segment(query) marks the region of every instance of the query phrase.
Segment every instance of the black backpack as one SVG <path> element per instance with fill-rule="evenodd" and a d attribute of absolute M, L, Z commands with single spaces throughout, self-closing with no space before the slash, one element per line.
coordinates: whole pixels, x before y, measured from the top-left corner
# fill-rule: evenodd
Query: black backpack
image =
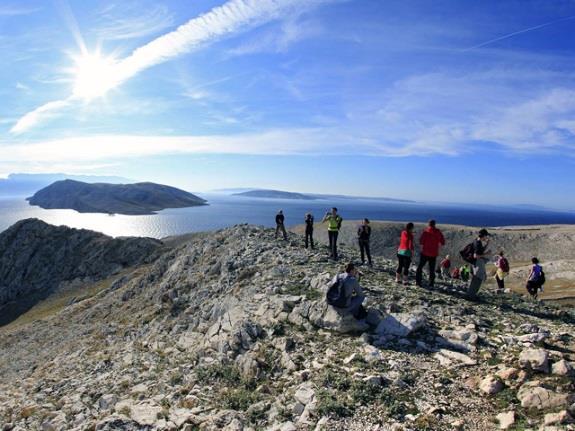
<path fill-rule="evenodd" d="M 326 296 L 326 302 L 330 305 L 339 308 L 343 308 L 346 304 L 346 300 L 344 292 L 344 282 L 341 277 L 338 276 L 335 281 L 331 283 L 327 291 Z"/>
<path fill-rule="evenodd" d="M 474 256 L 475 254 L 475 250 L 474 243 L 469 243 L 465 248 L 460 251 L 460 255 L 464 261 L 469 262 L 467 263 L 475 264 L 476 260 Z"/>
<path fill-rule="evenodd" d="M 537 281 L 541 287 L 542 286 L 545 284 L 546 280 L 545 274 L 543 270 L 544 269 L 542 269 L 538 278 Z"/>

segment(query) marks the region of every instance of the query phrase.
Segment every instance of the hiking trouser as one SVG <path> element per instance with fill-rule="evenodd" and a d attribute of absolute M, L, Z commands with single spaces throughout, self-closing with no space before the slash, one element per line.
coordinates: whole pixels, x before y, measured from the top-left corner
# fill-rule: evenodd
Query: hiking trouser
<path fill-rule="evenodd" d="M 396 271 L 397 274 L 402 274 L 403 272 L 403 275 L 408 276 L 409 274 L 409 270 L 411 263 L 411 256 L 397 254 L 398 260 L 398 267 Z"/>
<path fill-rule="evenodd" d="M 540 285 L 537 281 L 533 280 L 527 281 L 526 288 L 528 292 L 531 296 L 536 298 L 539 290 L 540 289 Z"/>
<path fill-rule="evenodd" d="M 444 279 L 448 279 L 451 278 L 450 269 L 450 268 L 443 267 L 441 271 L 442 272 L 442 276 Z"/>
<path fill-rule="evenodd" d="M 311 245 L 312 250 L 314 248 L 313 231 L 314 230 L 306 230 L 305 233 L 305 248 L 308 248 L 308 245 Z"/>
<path fill-rule="evenodd" d="M 430 265 L 429 266 L 429 284 L 431 287 L 434 285 L 435 277 L 435 271 L 436 261 L 437 257 L 426 256 L 422 254 L 420 258 L 416 273 L 416 284 L 420 287 L 422 283 L 423 269 L 426 264 Z"/>
<path fill-rule="evenodd" d="M 278 223 L 276 226 L 276 230 L 275 235 L 276 239 L 277 237 L 280 232 L 283 234 L 283 238 L 287 240 L 287 233 L 285 227 L 283 223 Z"/>
<path fill-rule="evenodd" d="M 469 284 L 467 291 L 468 297 L 475 298 L 482 284 L 487 278 L 486 269 L 486 259 L 478 258 L 473 268 L 473 275 Z"/>
<path fill-rule="evenodd" d="M 338 231 L 329 231 L 328 229 L 329 244 L 331 256 L 334 260 L 337 260 L 338 255 L 337 254 L 337 247 Z"/>
<path fill-rule="evenodd" d="M 372 263 L 371 255 L 370 250 L 370 240 L 366 240 L 358 239 L 361 256 L 361 259 L 362 263 L 365 263 L 365 258 L 367 255 L 367 259 L 370 266 Z"/>
<path fill-rule="evenodd" d="M 499 290 L 504 290 L 505 286 L 504 279 L 499 277 L 497 274 L 495 277 L 498 287 Z"/>
<path fill-rule="evenodd" d="M 345 311 L 355 316 L 357 315 L 360 308 L 366 296 L 362 295 L 355 295 L 357 296 L 353 296 L 350 300 L 350 304 L 349 306 L 345 308 Z"/>

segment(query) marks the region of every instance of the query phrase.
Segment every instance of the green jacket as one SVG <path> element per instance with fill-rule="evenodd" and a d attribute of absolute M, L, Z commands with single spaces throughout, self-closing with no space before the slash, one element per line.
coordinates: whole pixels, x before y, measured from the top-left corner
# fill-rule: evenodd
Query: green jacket
<path fill-rule="evenodd" d="M 340 228 L 343 220 L 341 216 L 339 215 L 334 216 L 330 214 L 326 218 L 327 223 L 328 221 L 328 231 L 339 231 Z"/>

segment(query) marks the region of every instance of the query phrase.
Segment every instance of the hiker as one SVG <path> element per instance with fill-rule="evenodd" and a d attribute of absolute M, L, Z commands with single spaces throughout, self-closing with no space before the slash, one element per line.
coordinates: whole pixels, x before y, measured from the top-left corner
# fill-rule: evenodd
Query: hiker
<path fill-rule="evenodd" d="M 478 236 L 472 244 L 472 257 L 467 259 L 473 265 L 471 281 L 470 282 L 467 291 L 467 297 L 472 300 L 477 300 L 477 294 L 483 282 L 487 279 L 486 266 L 488 261 L 489 253 L 488 247 L 490 234 L 486 229 L 481 229 L 478 234 Z"/>
<path fill-rule="evenodd" d="M 372 260 L 370 250 L 370 241 L 371 229 L 369 220 L 366 217 L 358 228 L 357 234 L 358 236 L 358 240 L 361 256 L 362 265 L 366 264 L 365 263 L 365 258 L 367 255 L 368 265 L 370 267 L 372 267 Z"/>
<path fill-rule="evenodd" d="M 287 240 L 287 233 L 284 224 L 285 218 L 282 210 L 279 210 L 275 218 L 276 226 L 275 237 L 276 239 L 278 235 L 281 231 L 282 232 L 284 240 Z"/>
<path fill-rule="evenodd" d="M 447 279 L 451 278 L 451 271 L 450 273 L 451 267 L 451 262 L 450 255 L 448 255 L 441 261 L 440 265 L 442 278 Z"/>
<path fill-rule="evenodd" d="M 537 299 L 539 290 L 543 291 L 543 286 L 545 282 L 545 275 L 542 267 L 539 263 L 538 257 L 533 257 L 531 261 L 533 265 L 530 270 L 527 280 L 526 285 L 526 289 L 533 299 Z"/>
<path fill-rule="evenodd" d="M 445 240 L 441 231 L 436 228 L 436 220 L 430 220 L 427 227 L 422 234 L 420 238 L 421 251 L 420 258 L 416 273 L 416 285 L 422 287 L 422 276 L 424 265 L 429 264 L 429 287 L 433 287 L 435 279 L 435 269 L 437 257 L 441 246 L 445 245 Z"/>
<path fill-rule="evenodd" d="M 353 263 L 349 263 L 346 267 L 344 273 L 335 276 L 330 285 L 326 297 L 328 304 L 333 306 L 338 309 L 351 314 L 358 319 L 366 317 L 366 311 L 363 307 L 362 304 L 365 299 L 363 292 L 358 279 L 359 272 Z"/>
<path fill-rule="evenodd" d="M 497 269 L 496 271 L 495 278 L 498 288 L 496 293 L 502 293 L 505 288 L 504 278 L 508 275 L 510 270 L 510 266 L 508 260 L 504 256 L 504 250 L 499 251 L 495 265 Z"/>
<path fill-rule="evenodd" d="M 331 212 L 327 212 L 322 220 L 322 223 L 328 222 L 328 231 L 329 243 L 331 258 L 336 261 L 338 257 L 337 248 L 337 244 L 338 234 L 341 227 L 342 221 L 342 217 L 338 213 L 337 208 L 333 207 Z"/>
<path fill-rule="evenodd" d="M 408 284 L 409 269 L 415 252 L 414 245 L 414 237 L 413 233 L 414 229 L 414 224 L 410 222 L 406 224 L 405 229 L 401 232 L 400 241 L 397 253 L 398 265 L 396 272 L 396 283 L 403 282 L 404 286 Z"/>
<path fill-rule="evenodd" d="M 314 218 L 312 214 L 311 213 L 307 213 L 304 220 L 305 224 L 305 248 L 308 248 L 308 245 L 311 245 L 311 249 L 314 249 L 313 231 L 314 227 Z"/>
<path fill-rule="evenodd" d="M 460 278 L 460 274 L 461 272 L 459 268 L 455 267 L 452 271 L 451 276 L 451 278 L 455 280 L 459 280 Z"/>
<path fill-rule="evenodd" d="M 467 282 L 469 281 L 471 272 L 469 266 L 466 264 L 460 268 L 460 276 L 462 281 Z"/>

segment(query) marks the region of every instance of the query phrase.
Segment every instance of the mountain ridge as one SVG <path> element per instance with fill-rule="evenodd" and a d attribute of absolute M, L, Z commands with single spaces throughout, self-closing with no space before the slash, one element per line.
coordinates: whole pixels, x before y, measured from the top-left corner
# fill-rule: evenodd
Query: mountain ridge
<path fill-rule="evenodd" d="M 312 251 L 301 248 L 301 239 L 291 232 L 287 241 L 274 240 L 274 230 L 244 224 L 184 239 L 130 276 L 119 275 L 95 295 L 69 304 L 37 321 L 0 328 L 0 421 L 13 429 L 98 430 L 200 430 L 208 431 L 363 430 L 370 429 L 411 430 L 416 429 L 481 431 L 496 428 L 507 417 L 519 429 L 564 421 L 575 395 L 571 377 L 575 340 L 572 334 L 575 320 L 572 311 L 523 299 L 515 294 L 497 295 L 484 288 L 480 303 L 464 300 L 460 285 L 439 281 L 433 290 L 395 284 L 392 277 L 395 262 L 376 256 L 374 269 L 362 269 L 361 283 L 368 298 L 368 321 L 358 322 L 325 305 L 325 291 L 332 277 L 341 271 L 340 264 L 328 260 L 325 246 Z M 352 260 L 357 250 L 342 245 L 342 263 Z"/>

